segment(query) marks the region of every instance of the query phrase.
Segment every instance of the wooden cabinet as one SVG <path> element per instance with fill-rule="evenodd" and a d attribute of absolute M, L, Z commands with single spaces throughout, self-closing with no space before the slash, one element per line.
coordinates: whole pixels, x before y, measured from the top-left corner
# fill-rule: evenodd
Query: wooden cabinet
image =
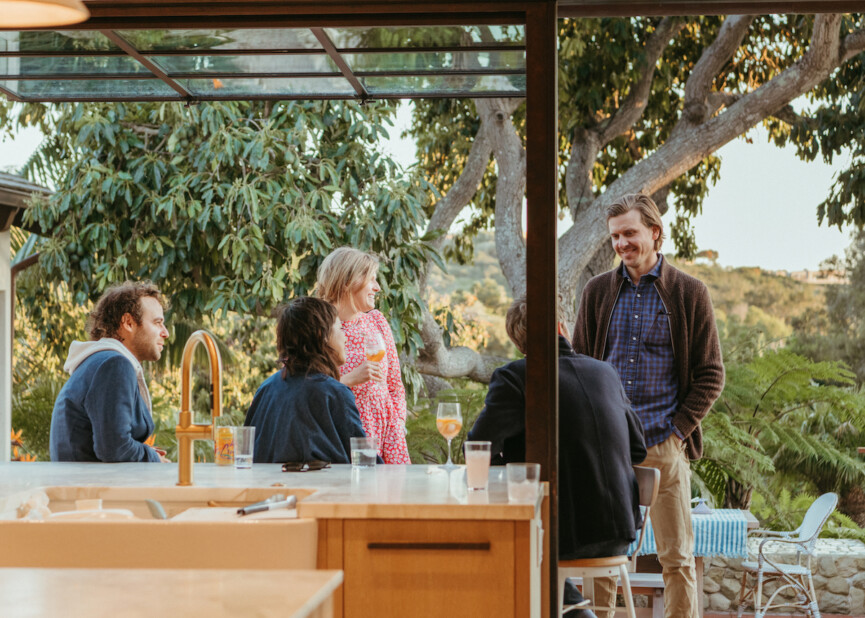
<path fill-rule="evenodd" d="M 537 565 L 537 521 L 345 519 L 319 521 L 319 568 L 342 569 L 345 575 L 343 588 L 336 600 L 337 614 L 349 618 L 387 617 L 448 618 L 488 616 L 500 618 L 535 616 L 539 605 L 539 569 Z"/>

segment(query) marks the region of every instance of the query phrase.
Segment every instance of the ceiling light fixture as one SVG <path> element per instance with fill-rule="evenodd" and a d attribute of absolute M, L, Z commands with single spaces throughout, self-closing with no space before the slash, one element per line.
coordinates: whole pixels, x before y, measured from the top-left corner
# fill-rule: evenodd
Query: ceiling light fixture
<path fill-rule="evenodd" d="M 13 28 L 36 28 L 68 25 L 82 22 L 90 18 L 90 13 L 81 0 L 0 0 L 0 28 L 6 29 Z"/>

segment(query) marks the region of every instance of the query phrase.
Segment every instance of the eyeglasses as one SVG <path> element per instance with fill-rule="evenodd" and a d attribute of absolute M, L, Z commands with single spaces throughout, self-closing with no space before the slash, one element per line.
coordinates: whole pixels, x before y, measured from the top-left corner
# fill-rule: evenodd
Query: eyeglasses
<path fill-rule="evenodd" d="M 319 470 L 332 467 L 330 462 L 318 460 L 313 460 L 308 462 L 287 462 L 283 464 L 282 469 L 283 472 L 302 472 Z"/>

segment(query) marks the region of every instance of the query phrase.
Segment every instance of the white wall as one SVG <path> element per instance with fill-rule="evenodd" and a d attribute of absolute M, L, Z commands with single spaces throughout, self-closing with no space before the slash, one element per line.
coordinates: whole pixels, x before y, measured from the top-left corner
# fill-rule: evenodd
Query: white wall
<path fill-rule="evenodd" d="M 11 317 L 11 258 L 10 231 L 0 232 L 0 463 L 10 461 L 11 401 L 12 392 Z"/>

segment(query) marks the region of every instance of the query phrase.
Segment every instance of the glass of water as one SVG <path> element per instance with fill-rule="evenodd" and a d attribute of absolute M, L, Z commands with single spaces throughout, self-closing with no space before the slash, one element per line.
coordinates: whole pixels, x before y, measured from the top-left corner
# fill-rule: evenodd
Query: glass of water
<path fill-rule="evenodd" d="M 376 439 L 373 437 L 350 437 L 351 461 L 353 468 L 365 468 L 376 466 L 377 448 Z"/>
<path fill-rule="evenodd" d="M 255 434 L 255 427 L 247 426 L 234 427 L 234 463 L 236 469 L 248 469 L 252 467 L 254 450 Z"/>
<path fill-rule="evenodd" d="M 538 496 L 540 476 L 540 464 L 534 463 L 509 463 L 506 465 L 507 477 L 507 485 L 509 502 L 517 502 L 521 503 L 530 502 L 535 502 Z"/>

